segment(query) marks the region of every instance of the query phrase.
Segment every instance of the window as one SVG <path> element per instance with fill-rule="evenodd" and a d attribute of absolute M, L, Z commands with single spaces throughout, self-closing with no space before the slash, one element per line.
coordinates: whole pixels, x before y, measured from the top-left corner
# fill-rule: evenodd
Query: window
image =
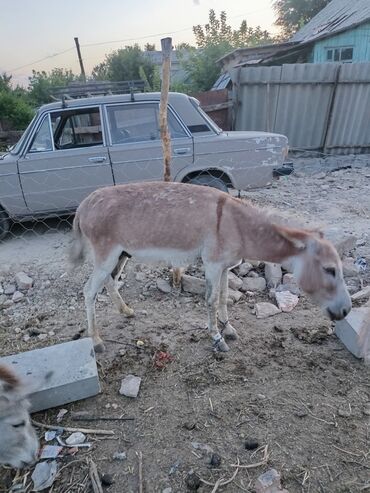
<path fill-rule="evenodd" d="M 336 62 L 351 63 L 353 59 L 353 48 L 351 47 L 342 47 L 338 48 L 327 48 L 326 51 L 326 60 L 329 62 Z"/>
<path fill-rule="evenodd" d="M 51 113 L 51 122 L 54 134 L 54 142 L 56 150 L 95 146 L 103 144 L 101 121 L 99 108 L 82 109 L 58 112 Z"/>
<path fill-rule="evenodd" d="M 116 144 L 142 142 L 155 141 L 160 140 L 159 111 L 159 105 L 156 103 L 145 103 L 143 104 L 129 104 L 110 106 L 107 107 L 108 120 L 112 144 Z M 188 137 L 186 133 L 175 117 L 169 111 L 168 119 L 169 130 L 172 138 Z"/>
<path fill-rule="evenodd" d="M 43 152 L 52 150 L 52 139 L 49 122 L 49 116 L 45 116 L 43 120 L 41 125 L 35 135 L 31 143 L 30 147 L 29 152 Z"/>

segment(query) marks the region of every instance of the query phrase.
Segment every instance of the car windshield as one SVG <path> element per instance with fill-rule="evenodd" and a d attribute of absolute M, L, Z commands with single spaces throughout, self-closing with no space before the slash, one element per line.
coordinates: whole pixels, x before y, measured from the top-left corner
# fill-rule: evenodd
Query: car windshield
<path fill-rule="evenodd" d="M 34 123 L 38 115 L 38 113 L 36 113 L 25 131 L 22 135 L 17 143 L 10 150 L 10 154 L 14 155 L 19 153 L 21 149 L 23 144 L 32 130 L 33 126 Z"/>

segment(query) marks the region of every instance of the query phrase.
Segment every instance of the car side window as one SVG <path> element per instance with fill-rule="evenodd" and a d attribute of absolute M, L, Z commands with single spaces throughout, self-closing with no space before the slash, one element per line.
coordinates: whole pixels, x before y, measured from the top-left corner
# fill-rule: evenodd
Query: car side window
<path fill-rule="evenodd" d="M 159 103 L 145 103 L 143 104 L 136 104 L 114 105 L 107 107 L 107 111 L 108 121 L 112 144 L 118 144 L 156 141 L 160 140 L 159 111 Z M 170 132 L 172 138 L 187 137 L 186 133 L 172 113 L 168 113 L 168 123 Z"/>
<path fill-rule="evenodd" d="M 49 121 L 49 117 L 47 114 L 44 118 L 39 128 L 35 134 L 32 140 L 29 148 L 29 152 L 33 153 L 37 152 L 41 152 L 50 151 L 53 149 L 52 144 L 52 138 Z"/>
<path fill-rule="evenodd" d="M 54 143 L 57 150 L 69 149 L 102 145 L 103 141 L 101 121 L 99 108 L 85 108 L 87 109 L 70 110 L 51 113 L 51 122 L 54 134 Z"/>

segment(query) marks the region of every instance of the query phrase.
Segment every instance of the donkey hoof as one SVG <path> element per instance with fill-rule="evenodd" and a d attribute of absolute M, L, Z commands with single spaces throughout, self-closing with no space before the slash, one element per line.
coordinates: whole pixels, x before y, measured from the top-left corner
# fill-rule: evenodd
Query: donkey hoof
<path fill-rule="evenodd" d="M 126 307 L 125 307 L 122 312 L 127 318 L 130 318 L 134 316 L 135 314 L 134 310 L 132 308 Z"/>
<path fill-rule="evenodd" d="M 101 341 L 96 343 L 95 342 L 94 347 L 95 353 L 103 353 L 105 350 L 106 349 L 104 343 Z"/>
<path fill-rule="evenodd" d="M 224 339 L 220 339 L 220 340 L 214 343 L 213 347 L 214 351 L 224 352 L 228 352 L 230 349 Z"/>
<path fill-rule="evenodd" d="M 222 332 L 222 336 L 223 335 L 225 339 L 230 340 L 236 340 L 238 339 L 238 335 L 234 328 L 231 330 L 227 330 Z"/>

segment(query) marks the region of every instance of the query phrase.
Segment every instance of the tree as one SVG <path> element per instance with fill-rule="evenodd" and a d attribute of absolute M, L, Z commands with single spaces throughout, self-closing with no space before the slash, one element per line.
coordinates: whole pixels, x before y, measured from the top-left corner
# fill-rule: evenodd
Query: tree
<path fill-rule="evenodd" d="M 28 86 L 30 100 L 35 106 L 39 106 L 52 100 L 51 95 L 54 88 L 67 86 L 71 82 L 80 78 L 70 70 L 61 68 L 54 68 L 51 72 L 39 71 L 32 70 L 32 75 L 29 79 L 29 88 Z"/>
<path fill-rule="evenodd" d="M 269 43 L 274 41 L 270 34 L 259 27 L 255 28 L 249 27 L 244 19 L 239 28 L 235 30 L 227 23 L 227 16 L 226 12 L 221 12 L 219 20 L 212 8 L 209 12 L 209 21 L 205 26 L 198 25 L 193 27 L 197 49 L 183 50 L 182 59 L 182 65 L 188 73 L 192 82 L 192 89 L 196 91 L 209 90 L 220 74 L 220 68 L 217 63 L 217 60 L 229 52 L 237 48 L 254 46 Z M 187 56 L 184 55 L 187 50 Z"/>
<path fill-rule="evenodd" d="M 289 38 L 298 30 L 309 21 L 328 4 L 332 0 L 275 0 L 273 7 L 277 17 L 275 24 L 281 27 L 282 33 L 285 38 Z"/>
<path fill-rule="evenodd" d="M 147 51 L 156 51 L 156 49 L 155 44 L 147 43 L 146 43 L 144 47 L 144 50 Z"/>
<path fill-rule="evenodd" d="M 145 56 L 139 46 L 136 44 L 115 51 L 106 56 L 104 61 L 95 67 L 93 68 L 92 75 L 94 79 L 101 80 L 119 81 L 141 79 L 140 70 L 144 73 L 148 82 L 149 86 L 152 86 L 154 75 L 154 65 L 149 58 Z"/>

